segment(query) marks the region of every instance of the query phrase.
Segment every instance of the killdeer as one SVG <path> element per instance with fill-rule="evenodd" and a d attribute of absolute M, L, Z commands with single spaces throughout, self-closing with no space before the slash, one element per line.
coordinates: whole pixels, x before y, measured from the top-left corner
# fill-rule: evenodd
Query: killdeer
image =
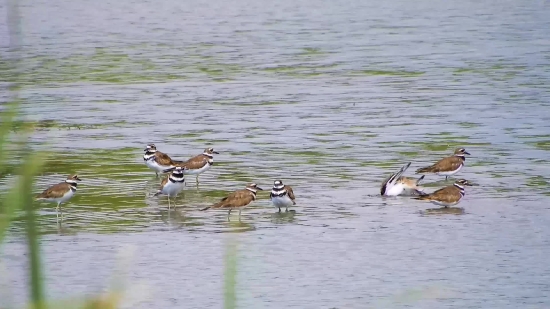
<path fill-rule="evenodd" d="M 279 208 L 279 212 L 281 212 L 281 207 L 285 207 L 287 212 L 290 205 L 295 205 L 295 197 L 293 191 L 291 187 L 283 184 L 281 180 L 275 180 L 272 190 L 270 194 L 270 198 L 275 207 Z"/>
<path fill-rule="evenodd" d="M 184 186 L 184 181 L 185 183 L 184 177 L 185 167 L 176 167 L 171 173 L 171 174 L 162 181 L 159 189 L 154 196 L 157 196 L 161 194 L 164 194 L 168 196 L 168 200 L 169 208 L 170 210 L 170 198 L 175 197 L 183 190 Z"/>
<path fill-rule="evenodd" d="M 148 144 L 145 150 L 144 148 L 145 153 L 143 157 L 145 163 L 150 169 L 154 170 L 158 178 L 158 173 L 161 172 L 166 173 L 171 171 L 177 164 L 181 164 L 183 161 L 177 161 L 173 160 L 166 154 L 157 150 L 156 146 L 153 144 Z"/>
<path fill-rule="evenodd" d="M 458 179 L 454 184 L 440 189 L 430 194 L 422 195 L 413 199 L 429 201 L 434 204 L 446 207 L 452 206 L 458 204 L 463 196 L 465 195 L 465 190 L 464 186 L 472 186 L 472 184 L 465 179 Z"/>
<path fill-rule="evenodd" d="M 36 200 L 43 200 L 47 202 L 53 202 L 57 203 L 56 211 L 57 211 L 59 216 L 59 210 L 60 204 L 65 202 L 72 198 L 72 196 L 76 193 L 77 187 L 77 182 L 82 180 L 76 175 L 69 175 L 65 181 L 51 186 L 36 196 Z"/>
<path fill-rule="evenodd" d="M 382 196 L 397 196 L 403 194 L 421 194 L 423 188 L 419 187 L 419 183 L 424 177 L 424 175 L 417 179 L 408 178 L 402 175 L 408 168 L 411 164 L 410 162 L 405 165 L 397 172 L 392 174 L 382 182 L 381 191 L 380 191 Z"/>
<path fill-rule="evenodd" d="M 219 202 L 199 210 L 204 211 L 211 208 L 220 208 L 229 209 L 228 218 L 233 208 L 239 208 L 239 221 L 241 214 L 241 210 L 251 203 L 252 201 L 256 200 L 256 196 L 257 190 L 264 190 L 258 186 L 254 183 L 250 183 L 252 184 L 247 185 L 245 189 L 235 191 L 219 201 Z"/>
<path fill-rule="evenodd" d="M 197 186 L 199 182 L 199 175 L 210 169 L 214 163 L 213 154 L 220 154 L 212 148 L 206 148 L 203 153 L 198 155 L 191 158 L 185 162 L 177 164 L 179 166 L 183 166 L 187 168 L 185 174 L 193 175 L 197 175 L 196 180 Z M 169 171 L 170 169 L 166 170 Z"/>
<path fill-rule="evenodd" d="M 465 155 L 471 155 L 463 148 L 457 148 L 454 152 L 453 156 L 443 158 L 434 164 L 428 167 L 421 168 L 416 171 L 417 174 L 422 173 L 434 173 L 441 176 L 446 176 L 446 181 L 448 178 L 448 176 L 451 176 L 459 172 L 465 163 Z"/>

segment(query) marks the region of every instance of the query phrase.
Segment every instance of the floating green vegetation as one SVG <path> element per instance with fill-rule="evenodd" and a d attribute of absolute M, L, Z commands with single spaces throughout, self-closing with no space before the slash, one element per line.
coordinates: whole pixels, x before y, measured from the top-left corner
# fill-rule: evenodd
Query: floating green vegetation
<path fill-rule="evenodd" d="M 419 71 L 408 71 L 402 70 L 404 71 L 394 70 L 381 70 L 371 69 L 368 69 L 364 70 L 352 71 L 351 73 L 355 75 L 362 75 L 383 76 L 390 76 L 411 77 L 416 77 L 425 74 L 425 72 Z"/>
<path fill-rule="evenodd" d="M 305 47 L 307 48 L 303 48 L 302 52 L 299 53 L 299 55 L 304 56 L 321 55 L 325 54 L 325 52 L 324 52 L 319 48 Z"/>
<path fill-rule="evenodd" d="M 329 156 L 329 154 L 318 151 L 308 150 L 305 150 L 301 151 L 293 151 L 285 152 L 285 154 L 301 157 L 325 157 Z"/>
<path fill-rule="evenodd" d="M 261 102 L 256 102 L 252 104 L 246 104 L 249 105 L 267 106 L 274 105 L 287 105 L 300 103 L 297 101 L 259 101 Z"/>
<path fill-rule="evenodd" d="M 300 65 L 284 66 L 270 67 L 261 69 L 266 72 L 281 74 L 292 77 L 300 77 L 317 76 L 327 74 L 332 72 L 331 69 L 336 67 L 340 64 L 336 63 L 330 63 L 332 64 L 316 65 Z"/>
<path fill-rule="evenodd" d="M 400 151 L 396 152 L 400 155 L 401 155 L 405 157 L 414 157 L 418 155 L 419 155 L 420 151 Z"/>
<path fill-rule="evenodd" d="M 0 78 L 12 82 L 17 75 L 21 85 L 46 85 L 60 83 L 82 83 L 80 82 L 126 84 L 148 82 L 159 82 L 170 80 L 186 79 L 187 77 L 174 68 L 173 62 L 181 61 L 173 55 L 174 61 L 156 62 L 150 59 L 145 59 L 141 56 L 136 56 L 105 48 L 97 48 L 91 53 L 81 53 L 60 57 L 45 55 L 36 55 L 24 58 L 25 68 L 23 74 L 15 75 L 11 67 L 6 67 L 6 70 L 0 70 Z"/>
<path fill-rule="evenodd" d="M 513 78 L 519 74 L 520 72 L 525 71 L 525 66 L 516 65 L 512 64 L 507 64 L 499 63 L 491 65 L 483 64 L 474 64 L 467 67 L 457 68 L 453 70 L 453 75 L 472 74 L 477 74 L 485 76 L 497 81 L 508 80 Z"/>
<path fill-rule="evenodd" d="M 539 149 L 544 150 L 550 150 L 550 140 L 546 140 L 548 141 L 541 141 L 533 143 L 534 146 Z"/>
<path fill-rule="evenodd" d="M 342 173 L 341 171 L 340 173 L 338 173 L 334 174 L 335 177 L 341 179 L 348 180 L 352 180 L 355 178 L 351 175 Z"/>
<path fill-rule="evenodd" d="M 316 165 L 320 164 L 320 160 L 318 159 L 312 158 L 308 158 L 307 160 L 306 158 L 305 164 L 312 165 Z"/>
<path fill-rule="evenodd" d="M 221 69 L 216 69 L 203 67 L 199 67 L 198 70 L 209 75 L 220 75 L 224 74 L 224 71 Z"/>
<path fill-rule="evenodd" d="M 461 127 L 468 128 L 473 128 L 481 126 L 479 125 L 481 124 L 470 122 L 458 122 L 460 123 L 456 123 Z"/>
<path fill-rule="evenodd" d="M 97 129 L 111 127 L 122 127 L 141 126 L 143 123 L 137 124 L 131 124 L 124 121 L 120 121 L 108 123 L 88 124 L 70 123 L 66 123 L 45 119 L 47 120 L 31 121 L 14 121 L 11 129 L 15 132 L 29 130 L 33 130 L 42 131 L 55 129 L 62 130 L 69 130 L 74 129 L 78 130 L 91 129 Z"/>
<path fill-rule="evenodd" d="M 454 132 L 442 131 L 443 132 L 431 133 L 426 133 L 426 135 L 435 136 L 439 136 L 446 137 L 451 136 L 455 133 Z"/>
<path fill-rule="evenodd" d="M 520 135 L 516 136 L 516 138 L 525 139 L 533 139 L 538 138 L 536 139 L 546 138 L 550 138 L 550 134 L 542 134 L 540 135 Z"/>
<path fill-rule="evenodd" d="M 65 171 L 65 173 L 91 173 L 96 175 L 130 172 L 135 172 L 138 165 L 132 162 L 135 157 L 139 157 L 142 153 L 143 148 L 101 149 L 88 149 L 84 150 L 67 152 L 60 151 L 56 152 L 55 156 L 50 156 L 47 160 L 43 168 L 44 173 L 57 173 L 60 171 Z M 75 156 L 75 152 L 80 155 Z M 109 164 L 105 164 L 108 160 Z"/>
<path fill-rule="evenodd" d="M 238 65 L 232 64 L 228 64 L 216 62 L 202 62 L 197 65 L 197 70 L 202 73 L 210 77 L 215 81 L 222 82 L 234 80 L 231 77 L 245 70 L 244 68 Z"/>
<path fill-rule="evenodd" d="M 529 177 L 526 182 L 526 185 L 530 187 L 539 187 L 548 188 L 550 184 L 544 177 L 540 176 L 531 176 L 533 177 Z"/>
<path fill-rule="evenodd" d="M 168 135 L 169 138 L 183 138 L 181 139 L 188 138 L 192 138 L 197 137 L 202 135 L 204 133 L 194 132 L 188 132 L 190 133 L 176 134 Z"/>
<path fill-rule="evenodd" d="M 511 153 L 507 152 L 500 151 L 496 151 L 495 154 L 496 155 L 500 157 L 507 157 L 511 156 Z"/>
<path fill-rule="evenodd" d="M 291 66 L 279 66 L 275 67 L 270 67 L 262 69 L 265 71 L 281 72 L 294 71 L 295 71 L 299 69 L 299 67 Z"/>
<path fill-rule="evenodd" d="M 403 160 L 395 159 L 390 159 L 392 160 L 374 161 L 362 161 L 358 163 L 358 165 L 364 167 L 368 166 L 372 166 L 382 168 L 398 168 L 402 166 L 403 164 Z"/>
<path fill-rule="evenodd" d="M 243 172 L 242 170 L 238 170 L 235 168 L 229 168 L 225 174 L 225 172 L 219 175 L 218 178 L 220 180 L 228 180 L 233 181 L 240 182 L 244 184 L 258 181 L 258 179 L 261 179 L 268 178 L 267 175 L 257 174 L 259 173 L 250 174 L 252 173 Z"/>
<path fill-rule="evenodd" d="M 463 68 L 459 68 L 454 70 L 454 74 L 471 73 L 473 73 L 477 71 L 472 68 L 467 67 Z"/>
<path fill-rule="evenodd" d="M 445 151 L 456 148 L 456 147 L 448 144 L 439 144 L 431 142 L 410 142 L 410 144 L 417 146 L 422 149 L 424 150 L 435 151 Z"/>
<path fill-rule="evenodd" d="M 448 151 L 449 153 L 453 152 L 456 148 L 460 147 L 464 147 L 466 148 L 472 146 L 478 146 L 476 147 L 485 146 L 490 146 L 492 143 L 487 143 L 469 142 L 468 137 L 464 136 L 457 137 L 456 135 L 451 138 L 445 138 L 451 140 L 464 140 L 462 141 L 455 141 L 451 142 L 434 140 L 430 142 L 411 142 L 409 143 L 425 150 L 440 152 L 444 151 Z"/>

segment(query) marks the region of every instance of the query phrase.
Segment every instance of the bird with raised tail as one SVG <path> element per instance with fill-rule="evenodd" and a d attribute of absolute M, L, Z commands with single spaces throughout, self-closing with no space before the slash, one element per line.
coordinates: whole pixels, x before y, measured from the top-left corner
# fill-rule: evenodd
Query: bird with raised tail
<path fill-rule="evenodd" d="M 408 178 L 404 176 L 402 176 L 411 164 L 410 162 L 405 165 L 397 172 L 392 174 L 387 178 L 383 182 L 381 186 L 380 191 L 382 196 L 414 195 L 419 195 L 423 192 L 423 188 L 419 186 L 419 182 L 425 177 L 424 175 L 417 179 Z"/>
<path fill-rule="evenodd" d="M 238 190 L 230 194 L 222 199 L 218 202 L 210 206 L 209 206 L 199 210 L 204 211 L 211 208 L 216 209 L 228 209 L 228 219 L 230 214 L 233 209 L 239 209 L 239 221 L 241 216 L 241 211 L 246 207 L 252 202 L 256 200 L 256 195 L 258 190 L 264 190 L 258 186 L 254 183 L 252 183 L 247 185 L 245 189 Z"/>

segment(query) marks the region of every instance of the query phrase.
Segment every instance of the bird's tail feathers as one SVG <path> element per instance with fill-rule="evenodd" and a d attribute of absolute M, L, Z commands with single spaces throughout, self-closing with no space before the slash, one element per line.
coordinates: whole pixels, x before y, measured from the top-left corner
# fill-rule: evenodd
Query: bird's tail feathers
<path fill-rule="evenodd" d="M 431 200 L 431 196 L 428 194 L 426 194 L 420 191 L 417 191 L 418 194 L 420 194 L 420 196 L 414 198 L 414 199 L 419 200 Z"/>
<path fill-rule="evenodd" d="M 430 167 L 426 167 L 417 169 L 415 173 L 432 173 L 434 172 L 433 167 L 434 166 L 428 166 Z"/>
<path fill-rule="evenodd" d="M 171 167 L 162 171 L 162 173 L 169 173 L 173 171 L 176 167 L 177 166 L 172 166 L 174 167 Z"/>

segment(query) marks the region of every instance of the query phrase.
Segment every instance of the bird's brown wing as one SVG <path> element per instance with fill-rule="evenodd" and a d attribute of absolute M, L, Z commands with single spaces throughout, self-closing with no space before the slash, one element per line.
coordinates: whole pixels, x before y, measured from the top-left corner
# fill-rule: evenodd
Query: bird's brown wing
<path fill-rule="evenodd" d="M 452 157 L 447 157 L 440 160 L 434 164 L 428 167 L 421 168 L 416 171 L 416 173 L 433 173 L 442 172 L 453 171 L 459 168 L 459 166 L 463 164 L 464 162 L 462 158 L 460 157 L 454 156 L 450 156 Z"/>
<path fill-rule="evenodd" d="M 253 196 L 250 191 L 244 189 L 233 192 L 219 202 L 212 206 L 212 208 L 229 208 L 240 207 L 248 205 L 253 200 Z"/>
<path fill-rule="evenodd" d="M 296 204 L 295 199 L 295 194 L 294 196 L 293 190 L 290 186 L 286 185 L 284 187 L 286 190 L 289 197 L 292 201 L 294 205 Z"/>
<path fill-rule="evenodd" d="M 169 179 L 169 175 L 167 176 L 162 180 L 160 185 L 159 190 L 162 190 L 164 186 L 165 186 Z"/>
<path fill-rule="evenodd" d="M 452 203 L 455 202 L 460 199 L 461 195 L 460 196 L 460 191 L 453 185 L 452 185 L 440 189 L 435 191 L 432 193 L 425 196 L 422 196 L 417 199 L 428 200 L 434 200 L 448 203 Z"/>
<path fill-rule="evenodd" d="M 52 186 L 48 188 L 38 195 L 37 194 L 36 198 L 60 198 L 68 191 L 66 190 L 70 190 L 70 186 L 67 182 L 63 182 Z"/>
<path fill-rule="evenodd" d="M 155 159 L 158 164 L 166 166 L 170 165 L 174 165 L 173 161 L 172 160 L 167 154 L 158 151 L 156 152 L 155 153 Z"/>
<path fill-rule="evenodd" d="M 192 158 L 180 165 L 180 166 L 185 167 L 187 167 L 189 169 L 197 169 L 201 168 L 206 164 L 208 164 L 208 157 L 201 154 L 202 155 L 198 155 Z"/>

